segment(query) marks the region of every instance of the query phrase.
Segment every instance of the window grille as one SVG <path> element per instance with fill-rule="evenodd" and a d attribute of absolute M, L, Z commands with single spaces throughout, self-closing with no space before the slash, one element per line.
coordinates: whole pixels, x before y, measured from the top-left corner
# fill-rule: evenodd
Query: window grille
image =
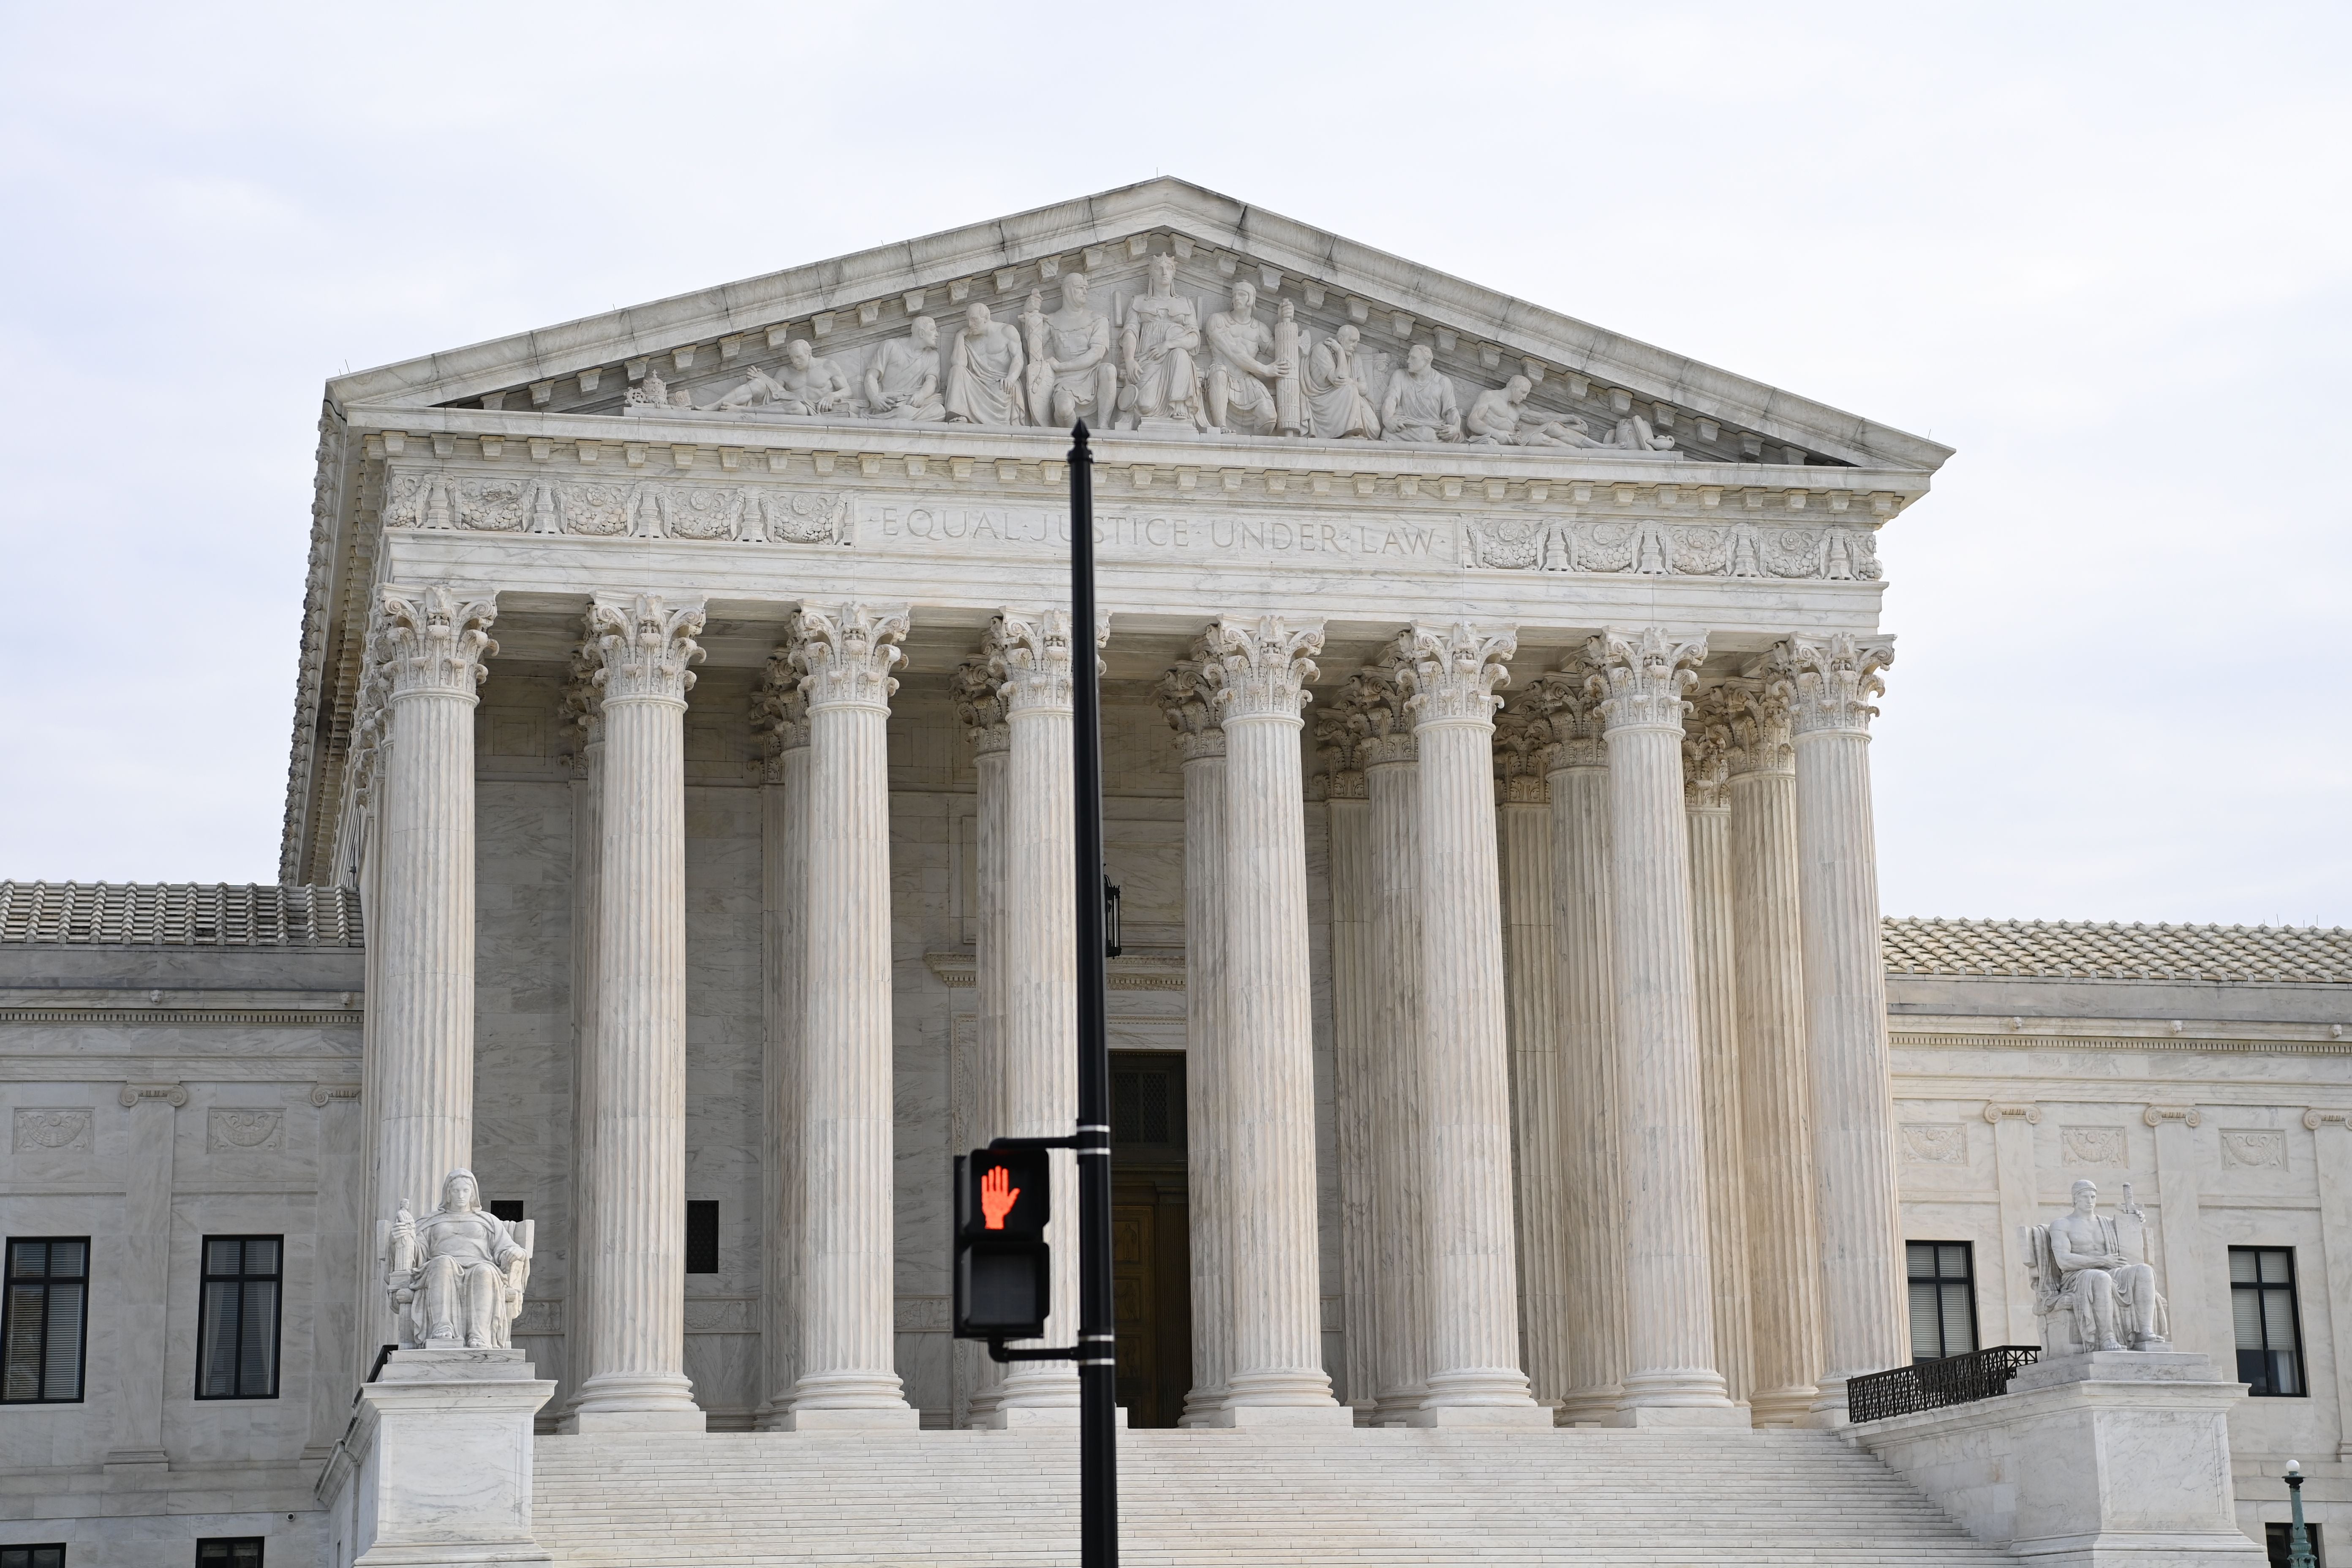
<path fill-rule="evenodd" d="M 264 1538 L 213 1538 L 197 1542 L 196 1568 L 263 1568 Z"/>
<path fill-rule="evenodd" d="M 2299 1316 L 2292 1247 L 2230 1247 L 2229 1252 L 2231 1301 L 2239 1380 L 2248 1384 L 2252 1396 L 2300 1397 L 2307 1394 L 2301 1362 Z"/>
<path fill-rule="evenodd" d="M 90 1240 L 84 1238 L 9 1238 L 5 1301 L 0 1310 L 0 1403 L 75 1403 L 83 1400 Z"/>
<path fill-rule="evenodd" d="M 715 1274 L 719 1272 L 719 1203 L 715 1200 L 688 1200 L 687 1208 L 685 1273 L 693 1274 Z"/>
<path fill-rule="evenodd" d="M 67 1547 L 62 1543 L 34 1544 L 0 1546 L 0 1568 L 65 1568 Z"/>
<path fill-rule="evenodd" d="M 1914 1363 L 1942 1359 L 1976 1351 L 1978 1344 L 1971 1243 L 1914 1241 L 1906 1243 L 1909 1318 Z"/>
<path fill-rule="evenodd" d="M 1160 1067 L 1121 1067 L 1115 1064 L 1112 1075 L 1112 1135 L 1115 1145 L 1170 1145 L 1182 1142 L 1182 1083 L 1176 1072 Z"/>
<path fill-rule="evenodd" d="M 207 1237 L 204 1241 L 196 1397 L 200 1399 L 274 1398 L 278 1395 L 278 1349 L 282 1300 L 282 1237 Z"/>

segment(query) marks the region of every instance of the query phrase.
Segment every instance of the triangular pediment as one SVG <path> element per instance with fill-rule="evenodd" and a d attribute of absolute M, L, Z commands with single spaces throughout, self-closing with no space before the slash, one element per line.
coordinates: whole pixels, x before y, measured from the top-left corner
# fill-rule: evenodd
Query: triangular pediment
<path fill-rule="evenodd" d="M 1416 344 L 1427 347 L 1462 406 L 1516 374 L 1529 378 L 1528 414 L 1611 441 L 1622 438 L 1633 417 L 1682 455 L 1699 461 L 1839 464 L 1932 472 L 1948 448 L 1399 258 L 1174 179 L 1166 179 L 331 381 L 328 395 L 342 407 L 460 407 L 554 416 L 727 420 L 751 426 L 860 422 L 856 411 L 810 418 L 774 405 L 761 380 L 781 375 L 794 339 L 830 363 L 854 393 L 883 344 L 907 339 L 917 316 L 935 319 L 943 364 L 956 327 L 972 304 L 1011 327 L 1038 292 L 1051 312 L 1068 273 L 1086 273 L 1094 308 L 1120 320 L 1135 298 L 1151 291 L 1153 258 L 1173 258 L 1176 292 L 1192 300 L 1201 321 L 1227 307 L 1236 281 L 1254 285 L 1258 318 L 1271 324 L 1285 302 L 1308 345 L 1356 328 L 1355 374 L 1375 395 Z"/>

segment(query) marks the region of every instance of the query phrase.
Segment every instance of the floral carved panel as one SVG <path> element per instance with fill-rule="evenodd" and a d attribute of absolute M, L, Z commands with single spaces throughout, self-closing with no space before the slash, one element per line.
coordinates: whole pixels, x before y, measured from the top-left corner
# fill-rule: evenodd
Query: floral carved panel
<path fill-rule="evenodd" d="M 2071 1166 L 2122 1166 L 2127 1163 L 2127 1149 L 2125 1128 L 2114 1126 L 2065 1126 L 2061 1129 L 2062 1148 L 2065 1161 Z"/>
<path fill-rule="evenodd" d="M 12 1151 L 18 1153 L 88 1151 L 92 1145 L 93 1111 L 88 1108 L 47 1109 L 24 1108 L 14 1111 L 12 1132 Z"/>

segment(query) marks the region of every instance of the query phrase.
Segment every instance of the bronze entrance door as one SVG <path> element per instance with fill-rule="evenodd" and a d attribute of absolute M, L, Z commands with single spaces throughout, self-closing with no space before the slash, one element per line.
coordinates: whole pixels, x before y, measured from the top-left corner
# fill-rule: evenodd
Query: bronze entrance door
<path fill-rule="evenodd" d="M 1191 1383 L 1189 1260 L 1184 1117 L 1184 1058 L 1181 1055 L 1121 1052 L 1112 1053 L 1113 1247 L 1118 1396 L 1132 1428 L 1177 1426 Z"/>

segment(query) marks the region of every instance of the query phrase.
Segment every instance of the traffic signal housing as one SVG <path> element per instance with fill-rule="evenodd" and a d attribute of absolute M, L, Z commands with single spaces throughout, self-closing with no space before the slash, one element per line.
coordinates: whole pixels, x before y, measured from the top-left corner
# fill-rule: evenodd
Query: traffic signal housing
<path fill-rule="evenodd" d="M 1043 1338 L 1050 1303 L 1049 1248 L 1044 1236 L 1052 1212 L 1049 1151 L 1036 1148 L 979 1149 L 954 1161 L 956 1207 L 952 1280 L 954 1336 L 995 1341 Z"/>

